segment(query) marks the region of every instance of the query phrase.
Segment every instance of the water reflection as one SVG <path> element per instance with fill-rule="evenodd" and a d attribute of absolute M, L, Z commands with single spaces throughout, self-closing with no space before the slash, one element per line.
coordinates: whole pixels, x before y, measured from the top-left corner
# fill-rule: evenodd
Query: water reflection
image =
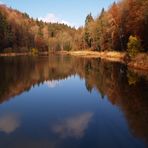
<path fill-rule="evenodd" d="M 70 117 L 66 119 L 65 120 L 58 123 L 53 126 L 53 131 L 57 134 L 62 138 L 72 137 L 75 138 L 81 138 L 83 137 L 90 121 L 93 115 L 93 113 L 82 113 L 82 114 L 72 117 Z"/>
<path fill-rule="evenodd" d="M 60 107 L 61 104 L 66 108 L 72 104 L 67 112 L 70 112 L 68 117 L 63 117 L 59 122 L 54 122 L 54 126 L 52 126 L 52 132 L 65 140 L 68 137 L 79 139 L 83 138 L 86 130 L 91 122 L 92 118 L 96 118 L 94 114 L 90 110 L 82 114 L 77 113 L 77 116 L 72 116 L 71 110 L 74 110 L 72 105 L 74 100 L 78 101 L 77 106 L 83 97 L 87 100 L 88 95 L 85 91 L 85 96 L 82 97 L 82 92 L 84 88 L 81 88 L 81 83 L 74 83 L 75 81 L 71 80 L 70 83 L 63 85 L 65 87 L 64 91 L 60 93 L 61 99 L 57 100 L 57 96 L 52 93 L 58 92 L 61 81 L 59 80 L 64 80 L 72 76 L 79 76 L 82 81 L 85 81 L 85 86 L 90 93 L 90 95 L 95 95 L 93 90 L 96 90 L 103 99 L 107 97 L 110 103 L 120 108 L 123 113 L 129 128 L 129 132 L 135 137 L 144 140 L 147 144 L 148 140 L 148 125 L 147 127 L 148 119 L 148 77 L 147 73 L 137 72 L 133 72 L 127 69 L 125 65 L 118 63 L 113 63 L 98 59 L 91 59 L 79 58 L 67 56 L 58 56 L 43 57 L 38 58 L 36 57 L 30 57 L 4 58 L 0 58 L 0 104 L 5 105 L 6 101 L 11 100 L 18 96 L 17 102 L 25 102 L 26 106 L 24 110 L 18 107 L 17 111 L 23 110 L 27 115 L 24 119 L 28 117 L 30 122 L 37 122 L 33 125 L 40 126 L 42 125 L 47 128 L 45 125 L 48 121 L 44 121 L 46 122 L 41 124 L 42 120 L 38 123 L 38 118 L 46 119 L 45 115 L 39 116 L 45 109 L 44 113 L 49 114 L 52 118 L 57 117 L 57 113 L 61 112 Z M 6 114 L 5 116 L 0 116 L 0 131 L 7 133 L 13 133 L 20 125 L 19 118 L 16 116 L 11 114 L 11 115 Z M 43 92 L 42 96 L 40 96 L 40 99 L 45 97 L 44 92 L 45 88 L 39 87 L 39 89 L 35 88 L 38 86 L 42 86 L 43 84 L 53 89 L 48 89 L 47 94 L 46 95 L 52 95 L 53 100 L 50 102 L 45 102 L 41 110 L 41 106 L 43 102 L 38 101 L 38 92 Z M 34 100 L 35 103 L 31 104 L 32 100 L 31 96 L 25 98 L 25 100 L 19 98 L 23 97 L 22 93 L 26 92 L 33 93 L 33 88 L 37 89 L 36 94 L 36 100 Z M 80 92 L 79 96 L 75 96 L 80 100 L 74 99 L 76 92 Z M 69 99 L 65 99 L 69 93 L 69 98 L 74 98 L 69 103 Z M 80 111 L 84 104 L 82 103 L 78 108 Z M 34 104 L 39 102 L 39 104 L 35 109 Z M 33 121 L 34 116 L 37 116 L 37 119 Z M 37 135 L 43 134 L 41 130 Z M 74 89 L 69 91 L 70 86 Z M 45 105 L 51 104 L 50 108 Z M 26 103 L 27 98 L 31 99 Z M 56 145 L 50 143 L 53 147 Z M 52 104 L 56 104 L 53 108 Z M 33 127 L 28 127 L 26 128 L 30 129 Z M 29 111 L 28 106 L 31 106 Z M 54 117 L 51 116 L 53 112 Z M 91 105 L 91 102 L 87 103 Z M 58 110 L 53 110 L 56 108 Z M 52 137 L 54 135 L 49 135 Z M 64 104 L 68 104 L 67 106 Z M 28 110 L 28 114 L 26 113 Z M 6 107 L 7 110 L 7 104 Z"/>
<path fill-rule="evenodd" d="M 46 80 L 45 85 L 46 83 L 49 88 L 54 88 L 58 86 L 59 85 L 59 81 L 54 81 L 56 80 L 52 81 L 47 81 Z"/>
<path fill-rule="evenodd" d="M 13 113 L 6 113 L 8 114 L 0 115 L 0 132 L 3 132 L 7 134 L 13 133 L 18 127 L 19 129 L 20 123 L 20 121 L 18 115 Z"/>

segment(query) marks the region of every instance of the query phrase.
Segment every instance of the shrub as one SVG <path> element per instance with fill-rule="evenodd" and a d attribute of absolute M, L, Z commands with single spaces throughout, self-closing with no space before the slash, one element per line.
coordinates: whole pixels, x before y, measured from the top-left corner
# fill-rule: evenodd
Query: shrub
<path fill-rule="evenodd" d="M 135 85 L 139 80 L 139 78 L 137 74 L 130 71 L 127 72 L 128 84 L 131 85 Z"/>
<path fill-rule="evenodd" d="M 4 51 L 4 53 L 12 53 L 13 51 L 13 50 L 10 46 L 9 48 L 5 48 Z"/>
<path fill-rule="evenodd" d="M 68 41 L 64 43 L 64 50 L 68 51 L 72 50 L 72 46 L 70 42 L 69 43 Z"/>
<path fill-rule="evenodd" d="M 128 50 L 127 50 L 130 57 L 135 57 L 136 56 L 138 52 L 140 52 L 142 48 L 141 45 L 141 41 L 135 36 L 131 36 L 130 35 L 128 44 L 127 47 L 128 45 Z"/>
<path fill-rule="evenodd" d="M 19 52 L 26 53 L 24 52 L 28 52 L 29 49 L 26 47 L 20 47 L 19 50 Z"/>
<path fill-rule="evenodd" d="M 38 53 L 38 49 L 34 48 L 32 48 L 31 51 L 32 55 L 37 55 Z"/>

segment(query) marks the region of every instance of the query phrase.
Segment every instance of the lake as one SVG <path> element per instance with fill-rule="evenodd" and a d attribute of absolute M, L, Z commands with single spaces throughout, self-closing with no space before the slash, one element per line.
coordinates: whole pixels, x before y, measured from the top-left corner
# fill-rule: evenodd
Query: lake
<path fill-rule="evenodd" d="M 48 57 L 1 57 L 0 60 L 0 147 L 3 148 L 109 148 L 143 148 L 148 147 L 148 76 L 142 72 L 134 72 L 128 69 L 124 64 L 109 62 L 104 60 L 96 59 L 81 58 L 61 55 L 52 55 Z"/>

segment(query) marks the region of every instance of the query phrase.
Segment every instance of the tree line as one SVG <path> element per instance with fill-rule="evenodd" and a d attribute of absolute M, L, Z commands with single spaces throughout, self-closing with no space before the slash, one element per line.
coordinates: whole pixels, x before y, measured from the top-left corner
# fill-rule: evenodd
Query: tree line
<path fill-rule="evenodd" d="M 86 48 L 91 48 L 92 50 L 96 50 L 100 51 L 109 50 L 124 51 L 131 48 L 136 48 L 134 49 L 146 51 L 148 50 L 148 44 L 147 40 L 148 34 L 148 1 L 146 0 L 121 0 L 120 2 L 116 3 L 114 2 L 106 12 L 105 9 L 102 9 L 101 14 L 95 19 L 93 18 L 91 14 L 89 14 L 86 18 L 83 37 L 85 41 L 85 44 Z"/>
<path fill-rule="evenodd" d="M 47 23 L 40 21 L 37 19 L 30 18 L 28 14 L 19 12 L 20 11 L 9 8 L 4 5 L 0 5 L 0 52 L 8 52 L 12 51 L 17 52 L 29 52 L 27 51 L 35 52 L 52 51 L 54 52 L 64 50 L 70 51 L 71 50 L 81 50 L 88 49 L 98 51 L 108 51 L 112 50 L 119 51 L 128 51 L 134 53 L 141 51 L 148 51 L 148 44 L 147 40 L 148 34 L 148 0 L 122 0 L 116 4 L 115 2 L 110 6 L 108 10 L 102 9 L 101 13 L 95 18 L 91 14 L 91 13 L 87 15 L 84 26 L 77 29 L 68 26 L 64 24 L 53 23 Z"/>
<path fill-rule="evenodd" d="M 66 50 L 70 50 L 75 47 L 74 46 L 75 44 L 71 42 L 73 39 L 75 35 L 76 29 L 68 26 L 64 24 L 52 23 L 46 23 L 37 19 L 30 18 L 28 14 L 19 12 L 18 10 L 11 9 L 4 5 L 0 5 L 0 52 L 32 52 L 30 51 L 37 52 L 41 52 L 50 50 L 53 51 L 65 49 Z"/>

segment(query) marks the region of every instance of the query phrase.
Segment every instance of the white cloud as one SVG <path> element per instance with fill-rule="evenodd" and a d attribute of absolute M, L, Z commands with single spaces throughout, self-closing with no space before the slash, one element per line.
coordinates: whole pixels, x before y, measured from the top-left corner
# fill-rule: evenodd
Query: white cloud
<path fill-rule="evenodd" d="M 68 118 L 59 123 L 55 124 L 52 129 L 54 133 L 58 134 L 61 138 L 65 138 L 70 137 L 78 138 L 78 139 L 83 137 L 88 126 L 90 121 L 91 121 L 93 114 L 94 113 L 87 112 L 76 116 Z"/>
<path fill-rule="evenodd" d="M 59 81 L 49 81 L 45 82 L 45 85 L 46 83 L 49 88 L 54 88 L 59 85 Z"/>
<path fill-rule="evenodd" d="M 42 22 L 52 23 L 56 23 L 67 24 L 69 26 L 73 27 L 73 25 L 69 22 L 62 19 L 61 19 L 54 14 L 53 13 L 49 13 L 44 17 L 40 17 L 37 19 L 44 21 Z"/>
<path fill-rule="evenodd" d="M 9 113 L 11 114 L 6 114 L 0 117 L 0 132 L 6 132 L 4 133 L 9 134 L 13 132 L 20 126 L 20 122 L 18 116 L 15 114 L 13 114 Z"/>

